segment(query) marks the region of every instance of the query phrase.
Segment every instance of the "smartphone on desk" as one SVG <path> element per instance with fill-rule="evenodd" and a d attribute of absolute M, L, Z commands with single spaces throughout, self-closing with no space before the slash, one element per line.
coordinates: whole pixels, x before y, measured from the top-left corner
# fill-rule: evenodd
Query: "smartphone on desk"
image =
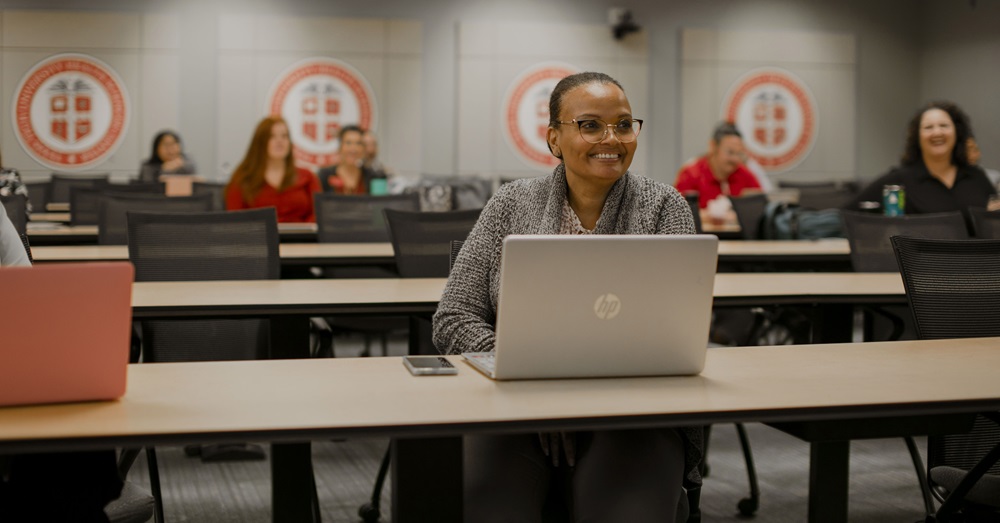
<path fill-rule="evenodd" d="M 416 376 L 435 375 L 454 375 L 458 373 L 458 369 L 449 361 L 446 358 L 438 356 L 403 356 L 403 362 L 412 375 Z"/>

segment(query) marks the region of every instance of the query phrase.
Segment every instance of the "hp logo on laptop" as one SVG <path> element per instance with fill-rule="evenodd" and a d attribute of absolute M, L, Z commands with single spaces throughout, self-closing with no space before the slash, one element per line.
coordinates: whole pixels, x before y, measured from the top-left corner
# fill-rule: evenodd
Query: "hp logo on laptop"
<path fill-rule="evenodd" d="M 594 312 L 599 319 L 608 320 L 617 317 L 621 310 L 621 303 L 619 297 L 611 292 L 598 297 L 594 305 Z"/>

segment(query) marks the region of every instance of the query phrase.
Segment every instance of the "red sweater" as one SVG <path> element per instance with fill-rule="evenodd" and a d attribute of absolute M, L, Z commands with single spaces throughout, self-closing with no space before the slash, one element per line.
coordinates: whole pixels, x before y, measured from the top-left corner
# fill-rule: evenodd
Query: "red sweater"
<path fill-rule="evenodd" d="M 710 201 L 723 194 L 730 196 L 739 196 L 746 189 L 761 188 L 755 176 L 747 169 L 741 165 L 729 176 L 727 182 L 728 190 L 724 190 L 721 183 L 715 178 L 710 169 L 706 157 L 702 157 L 695 162 L 684 167 L 679 174 L 675 184 L 676 189 L 682 193 L 693 191 L 699 192 L 699 208 L 706 208 Z"/>
<path fill-rule="evenodd" d="M 295 182 L 289 189 L 280 192 L 269 184 L 265 184 L 253 200 L 248 202 L 244 200 L 241 188 L 232 185 L 226 193 L 226 206 L 228 210 L 235 210 L 268 207 L 276 207 L 278 222 L 315 222 L 315 214 L 313 202 L 313 194 L 320 191 L 320 182 L 309 170 L 298 168 Z"/>

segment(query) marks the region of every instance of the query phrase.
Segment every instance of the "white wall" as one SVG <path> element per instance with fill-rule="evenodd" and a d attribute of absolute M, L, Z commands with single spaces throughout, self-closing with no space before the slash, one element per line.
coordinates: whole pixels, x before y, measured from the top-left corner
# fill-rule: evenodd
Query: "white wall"
<path fill-rule="evenodd" d="M 954 101 L 970 116 L 977 141 L 983 153 L 981 165 L 992 168 L 1000 168 L 1000 0 L 978 0 L 973 8 L 966 2 L 947 2 L 924 0 L 923 58 L 920 76 L 920 99 L 924 101 L 943 99 Z"/>
<path fill-rule="evenodd" d="M 999 68 L 992 61 L 1000 34 L 996 29 L 998 0 L 978 0 L 979 10 L 970 17 L 965 0 L 844 0 L 832 3 L 815 0 L 649 0 L 513 0 L 498 2 L 491 0 L 382 0 L 375 2 L 331 2 L 327 0 L 172 0 L 0 0 L 0 9 L 61 9 L 164 13 L 178 16 L 181 90 L 178 127 L 199 164 L 218 164 L 215 151 L 217 90 L 213 49 L 217 38 L 217 17 L 222 13 L 403 19 L 419 21 L 423 37 L 420 99 L 422 144 L 420 172 L 436 174 L 457 173 L 457 27 L 464 21 L 547 21 L 562 24 L 604 24 L 609 5 L 629 6 L 648 35 L 650 124 L 643 132 L 644 144 L 649 144 L 649 175 L 669 182 L 682 160 L 680 114 L 680 33 L 686 27 L 762 30 L 818 31 L 854 34 L 857 44 L 856 171 L 862 177 L 871 179 L 899 160 L 906 120 L 922 101 L 937 94 L 957 98 L 972 114 L 979 136 L 996 144 L 1000 131 L 996 122 L 995 95 L 978 91 L 1000 85 Z M 999 166 L 998 146 L 983 145 L 986 162 Z M 145 155 L 150 135 L 136 138 L 136 150 Z M 932 65 L 949 72 L 939 77 L 957 79 L 951 84 L 929 72 Z M 964 55 L 973 48 L 978 61 L 970 62 Z M 3 136 L 4 151 L 18 147 Z M 965 64 L 982 64 L 977 71 L 966 71 Z"/>

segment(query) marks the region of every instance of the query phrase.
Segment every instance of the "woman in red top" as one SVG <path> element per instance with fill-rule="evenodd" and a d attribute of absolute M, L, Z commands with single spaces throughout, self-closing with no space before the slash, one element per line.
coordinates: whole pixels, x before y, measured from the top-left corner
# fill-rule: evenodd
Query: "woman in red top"
<path fill-rule="evenodd" d="M 315 222 L 313 194 L 321 191 L 318 179 L 308 170 L 295 167 L 292 152 L 292 146 L 286 122 L 280 116 L 271 116 L 264 119 L 258 124 L 245 157 L 233 173 L 226 190 L 226 205 L 228 210 L 234 210 L 275 206 L 279 222 Z"/>

